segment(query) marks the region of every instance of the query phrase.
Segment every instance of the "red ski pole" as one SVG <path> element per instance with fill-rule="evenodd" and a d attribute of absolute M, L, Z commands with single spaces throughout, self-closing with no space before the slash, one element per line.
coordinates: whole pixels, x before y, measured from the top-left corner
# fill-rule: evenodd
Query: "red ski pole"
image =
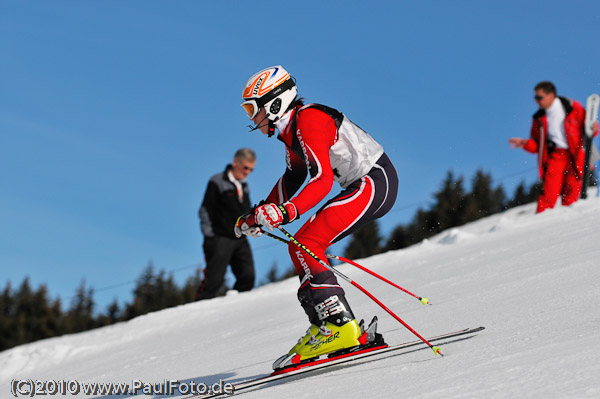
<path fill-rule="evenodd" d="M 422 341 L 430 347 L 436 355 L 439 354 L 443 356 L 441 352 L 441 348 L 437 346 L 434 346 L 424 338 L 392 311 L 373 295 L 360 285 L 336 269 L 332 267 L 326 262 L 322 260 L 308 248 L 301 243 L 293 236 L 282 227 L 278 225 L 278 229 L 289 238 L 292 243 L 293 243 L 318 262 L 324 267 L 331 271 L 361 291 L 370 298 L 394 318 L 404 326 Z"/>
<path fill-rule="evenodd" d="M 422 304 L 427 305 L 427 304 L 431 305 L 428 298 L 424 297 L 420 297 L 414 294 L 400 286 L 389 280 L 383 277 L 369 269 L 349 259 L 337 255 L 327 254 L 325 255 L 331 259 L 336 259 L 346 263 L 348 263 L 374 276 L 387 283 L 419 300 Z"/>
<path fill-rule="evenodd" d="M 326 254 L 327 257 L 331 259 L 336 259 L 340 261 L 348 263 L 374 276 L 387 283 L 419 300 L 422 304 L 427 305 L 427 304 L 431 305 L 427 297 L 420 297 L 414 294 L 400 286 L 389 280 L 383 277 L 369 269 L 349 259 L 336 255 L 330 254 Z M 282 238 L 267 231 L 263 231 L 263 235 L 264 234 L 281 242 L 287 244 L 290 242 Z"/>

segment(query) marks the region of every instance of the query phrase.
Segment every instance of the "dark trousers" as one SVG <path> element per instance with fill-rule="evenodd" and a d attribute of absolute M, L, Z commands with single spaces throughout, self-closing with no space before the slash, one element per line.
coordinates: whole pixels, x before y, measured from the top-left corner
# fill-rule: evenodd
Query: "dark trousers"
<path fill-rule="evenodd" d="M 246 237 L 239 239 L 220 236 L 215 236 L 205 240 L 203 247 L 205 256 L 206 266 L 204 280 L 200 287 L 196 296 L 197 300 L 213 298 L 213 297 L 224 294 L 226 289 L 224 285 L 227 266 L 231 265 L 232 271 L 236 278 L 234 289 L 241 292 L 250 290 L 254 287 L 255 273 L 252 252 Z"/>

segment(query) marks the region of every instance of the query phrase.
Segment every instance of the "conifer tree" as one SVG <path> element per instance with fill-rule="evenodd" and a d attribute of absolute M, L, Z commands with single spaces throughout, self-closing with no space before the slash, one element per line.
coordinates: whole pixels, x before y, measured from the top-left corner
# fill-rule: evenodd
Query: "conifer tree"
<path fill-rule="evenodd" d="M 511 208 L 525 204 L 529 202 L 529 196 L 527 192 L 526 186 L 524 181 L 521 181 L 515 190 L 513 198 L 507 202 L 507 208 Z"/>
<path fill-rule="evenodd" d="M 172 272 L 168 276 L 164 269 L 161 269 L 156 278 L 151 302 L 148 307 L 148 311 L 154 311 L 176 306 L 177 306 L 183 303 L 183 299 L 180 291 L 176 284 Z"/>
<path fill-rule="evenodd" d="M 532 184 L 528 189 L 524 181 L 521 181 L 515 190 L 513 198 L 506 202 L 506 207 L 507 209 L 515 207 L 529 203 L 537 201 L 542 189 L 542 185 L 539 181 Z"/>
<path fill-rule="evenodd" d="M 118 302 L 116 298 L 107 306 L 105 314 L 102 314 L 98 316 L 97 324 L 100 326 L 105 326 L 117 323 L 121 320 L 121 310 Z"/>
<path fill-rule="evenodd" d="M 351 259 L 358 259 L 367 257 L 381 252 L 381 237 L 379 231 L 379 227 L 376 221 L 373 221 L 368 223 L 353 233 L 351 241 L 346 247 L 344 257 Z"/>
<path fill-rule="evenodd" d="M 94 309 L 93 288 L 86 288 L 85 280 L 84 279 L 76 291 L 76 293 L 72 300 L 70 307 L 65 317 L 65 332 L 70 333 L 74 333 L 88 330 L 96 327 L 97 325 L 93 315 Z"/>
<path fill-rule="evenodd" d="M 33 340 L 30 334 L 31 328 L 31 322 L 33 311 L 32 296 L 33 296 L 29 281 L 29 277 L 26 277 L 15 294 L 14 303 L 15 327 L 15 340 L 12 345 L 18 345 Z"/>
<path fill-rule="evenodd" d="M 29 317 L 28 327 L 29 329 L 29 341 L 34 341 L 50 337 L 56 335 L 58 327 L 59 321 L 55 314 L 48 298 L 48 291 L 46 285 L 42 285 L 32 294 L 31 301 L 32 308 Z"/>
<path fill-rule="evenodd" d="M 195 298 L 198 288 L 202 282 L 201 273 L 201 267 L 196 267 L 194 274 L 187 278 L 182 289 L 181 296 L 182 294 L 183 302 L 184 303 L 194 302 Z"/>
<path fill-rule="evenodd" d="M 472 187 L 471 192 L 467 195 L 466 200 L 464 222 L 468 222 L 500 212 L 504 209 L 505 195 L 502 187 L 493 188 L 491 175 L 478 169 L 472 181 Z"/>
<path fill-rule="evenodd" d="M 436 201 L 426 221 L 430 236 L 451 227 L 459 226 L 465 222 L 465 192 L 463 186 L 463 177 L 455 179 L 452 171 L 449 171 L 445 179 L 442 184 L 442 188 L 433 195 Z"/>
<path fill-rule="evenodd" d="M 13 294 L 10 282 L 7 283 L 0 296 L 0 351 L 11 347 L 16 344 L 16 319 Z"/>
<path fill-rule="evenodd" d="M 391 233 L 388 239 L 385 244 L 382 252 L 404 248 L 412 244 L 413 243 L 407 229 L 404 225 L 398 225 Z"/>

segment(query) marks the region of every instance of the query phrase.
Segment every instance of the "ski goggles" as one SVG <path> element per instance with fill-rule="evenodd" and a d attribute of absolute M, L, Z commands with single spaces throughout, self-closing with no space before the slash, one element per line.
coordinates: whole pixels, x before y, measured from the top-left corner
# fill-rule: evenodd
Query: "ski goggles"
<path fill-rule="evenodd" d="M 271 101 L 280 95 L 284 92 L 294 87 L 295 83 L 291 77 L 263 96 L 259 98 L 248 99 L 242 102 L 241 105 L 244 109 L 250 119 L 254 119 L 259 112 L 261 107 L 263 107 Z"/>
<path fill-rule="evenodd" d="M 254 119 L 258 113 L 260 109 L 255 98 L 250 100 L 247 100 L 241 103 L 241 105 L 244 109 L 248 115 L 249 119 Z"/>

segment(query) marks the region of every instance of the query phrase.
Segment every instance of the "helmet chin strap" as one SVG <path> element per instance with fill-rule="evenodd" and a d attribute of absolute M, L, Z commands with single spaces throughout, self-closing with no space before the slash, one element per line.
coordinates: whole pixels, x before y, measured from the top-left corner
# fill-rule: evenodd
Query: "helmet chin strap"
<path fill-rule="evenodd" d="M 248 125 L 246 126 L 249 128 L 249 132 L 251 132 L 259 129 L 266 125 L 262 125 L 266 118 L 267 120 L 268 131 L 267 133 L 268 137 L 272 137 L 274 135 L 275 131 L 275 123 L 269 119 L 268 118 L 268 114 L 266 117 L 257 124 L 256 126 Z"/>

